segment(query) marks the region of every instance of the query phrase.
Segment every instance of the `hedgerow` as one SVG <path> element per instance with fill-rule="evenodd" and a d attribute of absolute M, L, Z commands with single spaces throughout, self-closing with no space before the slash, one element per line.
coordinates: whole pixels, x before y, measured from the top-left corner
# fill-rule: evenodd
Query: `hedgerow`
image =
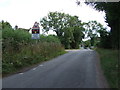
<path fill-rule="evenodd" d="M 31 34 L 25 31 L 21 30 L 14 30 L 11 28 L 6 28 L 2 30 L 2 52 L 2 71 L 3 75 L 15 72 L 24 67 L 39 63 L 43 61 L 45 61 L 62 54 L 65 53 L 64 48 L 61 44 L 59 39 L 55 36 L 51 35 L 46 36 L 44 35 L 40 35 L 40 39 L 39 40 L 35 40 L 31 39 Z"/>

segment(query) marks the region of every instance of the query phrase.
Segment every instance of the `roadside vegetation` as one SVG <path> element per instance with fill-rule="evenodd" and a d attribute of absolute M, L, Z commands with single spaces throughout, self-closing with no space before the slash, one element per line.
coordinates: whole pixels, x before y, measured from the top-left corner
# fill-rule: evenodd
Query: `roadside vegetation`
<path fill-rule="evenodd" d="M 119 63 L 118 59 L 119 61 L 119 55 L 118 57 L 119 51 L 120 37 L 119 33 L 120 35 L 120 18 L 119 20 L 120 14 L 119 15 L 120 11 L 119 10 L 120 6 L 120 2 L 86 2 L 86 4 L 91 6 L 98 11 L 104 11 L 106 15 L 105 16 L 106 23 L 108 23 L 109 28 L 110 26 L 110 31 L 108 32 L 107 30 L 103 29 L 102 29 L 98 31 L 100 35 L 99 42 L 96 46 L 100 48 L 98 49 L 97 50 L 100 55 L 102 69 L 104 70 L 104 73 L 111 88 L 118 88 L 120 89 L 119 81 L 120 79 L 118 75 L 119 75 L 119 69 L 118 65 Z M 77 1 L 80 2 L 80 1 L 81 0 Z M 103 48 L 105 49 L 100 49 Z M 78 4 L 80 4 L 79 2 Z"/>
<path fill-rule="evenodd" d="M 5 27 L 3 27 L 2 32 L 2 51 L 3 49 L 2 56 L 2 70 L 3 76 L 7 74 L 13 73 L 21 69 L 22 68 L 37 64 L 38 63 L 49 60 L 59 55 L 66 53 L 64 50 L 64 48 L 61 44 L 59 39 L 56 36 L 52 35 L 44 36 L 46 35 L 41 35 L 39 40 L 35 40 L 31 39 L 31 33 L 30 35 L 27 31 L 21 30 L 13 30 L 10 25 L 6 24 L 8 22 L 4 22 Z"/>
<path fill-rule="evenodd" d="M 120 31 L 119 26 L 119 16 L 120 18 L 119 11 L 120 5 L 118 2 L 114 3 L 110 2 L 109 3 L 105 2 L 87 2 L 86 4 L 91 6 L 95 9 L 99 11 L 104 11 L 106 16 L 105 17 L 106 23 L 107 21 L 109 28 L 110 26 L 110 30 L 106 30 L 108 29 L 99 23 L 100 22 L 94 21 L 82 22 L 79 18 L 78 16 L 71 16 L 71 15 L 59 12 L 49 12 L 47 16 L 43 17 L 40 21 L 40 23 L 43 29 L 43 32 L 47 32 L 51 30 L 56 33 L 57 36 L 52 35 L 46 36 L 42 35 L 40 36 L 40 40 L 33 40 L 31 39 L 31 35 L 27 32 L 21 29 L 15 30 L 12 29 L 11 25 L 7 22 L 1 22 L 3 35 L 2 39 L 3 59 L 2 64 L 3 62 L 3 73 L 6 74 L 16 71 L 22 67 L 23 67 L 38 63 L 42 61 L 49 60 L 49 59 L 61 54 L 65 53 L 64 48 L 65 46 L 65 49 L 78 49 L 79 45 L 83 47 L 88 47 L 93 48 L 91 47 L 97 48 L 97 50 L 100 55 L 101 62 L 102 68 L 109 84 L 111 88 L 117 88 L 118 86 L 118 57 L 118 52 L 120 39 L 119 34 Z M 77 1 L 78 6 L 80 4 L 80 0 Z M 85 39 L 88 41 L 83 41 L 83 39 Z"/>
<path fill-rule="evenodd" d="M 118 72 L 119 68 L 118 70 L 118 62 L 119 58 L 118 53 L 119 55 L 118 50 L 106 49 L 97 48 L 96 50 L 99 54 L 100 56 L 100 60 L 102 69 L 104 72 L 104 74 L 109 84 L 110 88 L 118 88 L 118 80 L 120 80 L 118 74 L 119 70 Z"/>
<path fill-rule="evenodd" d="M 0 28 L 0 76 L 1 78 L 2 70 L 2 30 Z"/>
<path fill-rule="evenodd" d="M 41 26 L 43 27 L 43 31 L 46 32 L 51 31 L 49 30 L 53 30 L 53 33 L 54 31 L 66 49 L 79 49 L 79 45 L 81 44 L 81 45 L 85 43 L 87 43 L 82 41 L 84 39 L 88 39 L 89 41 L 88 40 L 89 45 L 85 45 L 90 47 L 92 46 L 96 46 L 99 41 L 101 41 L 97 39 L 101 38 L 99 37 L 100 31 L 106 30 L 106 29 L 103 25 L 96 21 L 92 21 L 84 22 L 81 21 L 78 16 L 72 16 L 68 14 L 59 12 L 55 11 L 57 12 L 49 12 L 47 16 L 43 17 L 40 21 Z M 96 41 L 98 40 L 98 42 Z"/>

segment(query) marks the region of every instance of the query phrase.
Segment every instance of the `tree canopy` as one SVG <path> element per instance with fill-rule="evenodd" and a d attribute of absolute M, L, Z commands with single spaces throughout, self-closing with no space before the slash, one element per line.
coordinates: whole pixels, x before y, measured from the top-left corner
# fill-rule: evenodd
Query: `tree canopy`
<path fill-rule="evenodd" d="M 93 6 L 96 10 L 100 11 L 104 11 L 106 14 L 106 19 L 105 17 L 106 21 L 111 29 L 109 36 L 107 40 L 108 40 L 112 42 L 108 45 L 112 45 L 109 47 L 115 48 L 119 48 L 119 44 L 120 40 L 119 41 L 120 36 L 119 38 L 120 30 L 120 9 L 119 11 L 120 6 L 120 2 L 86 2 L 87 5 L 89 5 Z"/>
<path fill-rule="evenodd" d="M 106 27 L 105 29 L 102 24 L 101 24 L 96 21 L 90 21 L 86 23 L 84 23 L 84 25 L 85 31 L 84 29 L 85 38 L 90 38 L 89 42 L 90 40 L 90 45 L 88 46 L 94 46 L 97 44 L 95 43 L 98 37 L 100 37 L 101 34 L 100 31 L 104 30 L 102 29 L 106 30 Z M 107 32 L 108 31 L 106 31 L 106 32 Z"/>
<path fill-rule="evenodd" d="M 12 27 L 9 22 L 6 21 L 5 23 L 2 19 L 2 23 L 1 21 L 2 25 L 2 29 L 8 28 L 12 28 Z"/>
<path fill-rule="evenodd" d="M 48 32 L 46 31 L 53 30 L 55 33 L 56 31 L 57 36 L 58 36 L 62 43 L 63 44 L 64 44 L 66 48 L 77 48 L 79 47 L 79 43 L 81 42 L 83 34 L 82 35 L 82 30 L 84 30 L 82 22 L 79 20 L 77 16 L 72 16 L 68 14 L 57 12 L 51 12 L 48 14 L 49 15 L 41 19 L 43 20 L 40 21 L 42 28 L 43 26 L 43 31 Z"/>

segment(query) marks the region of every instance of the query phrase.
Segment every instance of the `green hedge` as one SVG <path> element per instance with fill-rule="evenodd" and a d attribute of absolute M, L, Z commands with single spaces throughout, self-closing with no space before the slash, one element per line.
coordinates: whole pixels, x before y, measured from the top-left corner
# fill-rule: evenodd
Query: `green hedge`
<path fill-rule="evenodd" d="M 39 40 L 35 40 L 31 39 L 31 34 L 28 33 L 28 32 L 21 30 L 17 30 L 9 29 L 10 28 L 2 30 L 2 46 L 3 50 L 2 57 L 2 71 L 3 75 L 15 72 L 20 69 L 24 67 L 39 63 L 43 61 L 44 61 L 48 60 L 57 56 L 65 53 L 64 48 L 61 44 L 59 39 L 55 36 L 51 35 L 47 36 L 41 35 Z"/>

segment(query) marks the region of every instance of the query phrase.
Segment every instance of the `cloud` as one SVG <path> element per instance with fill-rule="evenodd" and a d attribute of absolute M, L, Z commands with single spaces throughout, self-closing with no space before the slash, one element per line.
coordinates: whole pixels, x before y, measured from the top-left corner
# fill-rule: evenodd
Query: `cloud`
<path fill-rule="evenodd" d="M 20 27 L 25 28 L 29 28 L 33 26 L 31 25 L 33 25 L 35 21 L 37 21 L 39 22 L 42 17 L 47 16 L 47 14 L 51 11 L 57 11 L 67 13 L 71 15 L 75 15 L 79 16 L 79 18 L 83 21 L 96 20 L 101 23 L 105 24 L 105 22 L 104 18 L 105 14 L 104 12 L 100 12 L 96 11 L 88 6 L 84 5 L 80 6 L 77 6 L 76 1 L 77 0 L 2 0 L 1 2 L 0 0 L 0 4 L 2 1 L 2 6 L 0 6 L 0 12 L 1 10 L 2 14 L 0 14 L 0 20 L 6 20 L 11 23 L 12 26 L 18 25 Z"/>

